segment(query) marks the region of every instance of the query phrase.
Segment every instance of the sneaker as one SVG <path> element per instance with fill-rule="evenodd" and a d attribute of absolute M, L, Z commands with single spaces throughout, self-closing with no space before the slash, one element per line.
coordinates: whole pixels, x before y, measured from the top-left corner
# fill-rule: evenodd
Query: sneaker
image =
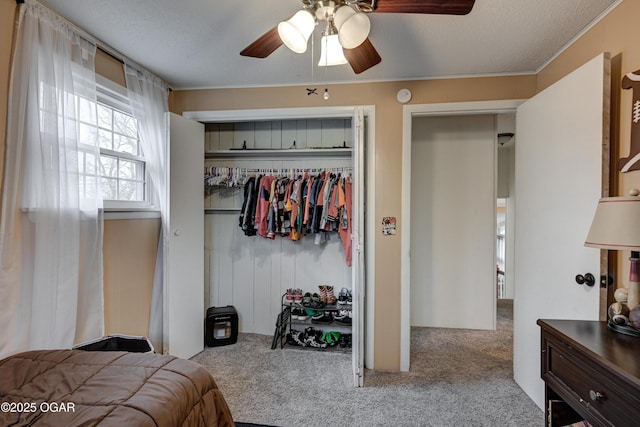
<path fill-rule="evenodd" d="M 289 336 L 290 335 L 291 344 L 300 346 L 304 347 L 306 346 L 304 333 L 293 330 L 290 332 L 292 333 L 288 335 L 287 338 L 289 343 Z"/>
<path fill-rule="evenodd" d="M 321 298 L 319 294 L 315 293 L 311 295 L 311 300 L 308 306 L 309 307 L 315 309 L 319 309 L 324 307 L 325 303 L 321 301 Z"/>
<path fill-rule="evenodd" d="M 308 337 L 305 341 L 306 346 L 307 346 L 315 348 L 325 348 L 327 347 L 327 343 L 322 341 L 314 336 Z"/>
<path fill-rule="evenodd" d="M 341 318 L 350 317 L 351 310 L 347 309 L 342 309 L 337 312 L 338 313 L 334 316 L 336 319 Z"/>
<path fill-rule="evenodd" d="M 352 323 L 352 314 L 351 310 L 340 310 L 340 312 L 335 316 L 334 320 L 337 322 L 347 325 L 351 325 Z"/>
<path fill-rule="evenodd" d="M 291 304 L 294 302 L 294 298 L 293 289 L 287 289 L 286 292 L 285 297 L 285 301 L 287 304 Z"/>
<path fill-rule="evenodd" d="M 311 321 L 312 323 L 323 324 L 329 324 L 333 322 L 333 317 L 330 313 L 326 312 L 324 312 L 312 317 Z"/>
<path fill-rule="evenodd" d="M 292 308 L 291 313 L 291 318 L 295 320 L 305 320 L 300 318 L 302 316 L 304 316 L 304 311 L 301 310 L 303 309 L 296 308 Z"/>
<path fill-rule="evenodd" d="M 321 341 L 322 332 L 310 327 L 305 330 L 304 336 L 304 340 L 305 346 L 317 348 L 327 348 L 327 343 Z"/>
<path fill-rule="evenodd" d="M 348 300 L 348 292 L 349 292 L 347 288 L 342 288 L 339 293 L 338 298 L 338 304 L 342 305 L 347 304 Z"/>
<path fill-rule="evenodd" d="M 310 293 L 308 292 L 304 294 L 302 298 L 302 305 L 306 307 L 308 307 L 310 306 L 312 301 L 312 297 Z"/>
<path fill-rule="evenodd" d="M 293 295 L 294 299 L 294 302 L 298 304 L 302 303 L 303 299 L 302 289 L 294 289 Z"/>
<path fill-rule="evenodd" d="M 345 348 L 351 348 L 352 346 L 352 334 L 343 334 L 341 338 L 344 338 L 344 340 L 340 342 L 341 347 Z"/>

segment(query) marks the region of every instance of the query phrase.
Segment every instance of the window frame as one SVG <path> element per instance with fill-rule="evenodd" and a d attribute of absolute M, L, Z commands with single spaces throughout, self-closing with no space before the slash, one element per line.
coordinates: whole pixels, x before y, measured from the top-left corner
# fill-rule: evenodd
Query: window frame
<path fill-rule="evenodd" d="M 116 157 L 128 160 L 142 161 L 144 164 L 144 201 L 132 201 L 103 199 L 103 208 L 105 212 L 159 212 L 160 210 L 153 189 L 153 183 L 151 182 L 148 164 L 148 160 L 143 155 L 133 155 L 129 153 L 117 152 L 109 149 L 99 148 L 101 155 Z M 133 115 L 131 109 L 126 88 L 100 75 L 96 75 L 97 102 L 126 114 Z"/>

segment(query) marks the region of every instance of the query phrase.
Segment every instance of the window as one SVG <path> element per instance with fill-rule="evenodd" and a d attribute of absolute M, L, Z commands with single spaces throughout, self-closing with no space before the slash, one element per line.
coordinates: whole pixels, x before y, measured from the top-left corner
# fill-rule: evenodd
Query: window
<path fill-rule="evenodd" d="M 137 120 L 125 110 L 129 108 L 124 89 L 103 79 L 99 79 L 98 90 L 98 103 L 94 104 L 89 101 L 78 98 L 78 108 L 80 112 L 80 141 L 97 141 L 100 151 L 100 158 L 98 162 L 90 152 L 84 152 L 79 156 L 80 192 L 91 191 L 94 185 L 92 174 L 98 169 L 102 196 L 105 208 L 129 209 L 148 208 L 152 205 L 149 196 L 148 174 L 144 157 L 140 147 Z"/>
<path fill-rule="evenodd" d="M 140 151 L 137 124 L 133 117 L 100 102 L 97 106 L 97 129 L 100 152 L 101 191 L 104 200 L 111 200 L 141 202 L 145 201 L 145 163 Z"/>

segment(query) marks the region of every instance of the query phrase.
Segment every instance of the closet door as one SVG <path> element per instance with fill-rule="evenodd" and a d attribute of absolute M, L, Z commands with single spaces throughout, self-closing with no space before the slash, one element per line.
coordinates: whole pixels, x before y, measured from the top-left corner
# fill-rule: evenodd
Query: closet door
<path fill-rule="evenodd" d="M 354 302 L 353 309 L 353 319 L 352 328 L 353 340 L 352 355 L 354 382 L 355 387 L 363 387 L 364 331 L 364 291 L 365 287 L 364 264 L 364 183 L 365 179 L 364 170 L 364 157 L 366 125 L 363 108 L 356 107 L 352 121 L 354 149 L 353 158 L 353 175 L 354 179 L 352 199 L 353 212 L 352 227 L 353 250 L 352 257 L 352 285 Z"/>
<path fill-rule="evenodd" d="M 163 325 L 164 333 L 164 353 L 188 359 L 204 349 L 204 210 L 202 173 L 204 165 L 203 155 L 204 147 L 204 126 L 200 123 L 189 120 L 170 112 L 169 153 L 167 164 L 169 180 L 167 223 L 168 236 L 165 236 L 165 268 Z"/>

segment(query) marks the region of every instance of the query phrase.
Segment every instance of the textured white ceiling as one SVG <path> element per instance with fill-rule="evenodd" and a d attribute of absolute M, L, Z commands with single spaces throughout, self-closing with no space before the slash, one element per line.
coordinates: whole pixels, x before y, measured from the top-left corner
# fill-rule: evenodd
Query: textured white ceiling
<path fill-rule="evenodd" d="M 397 14 L 371 14 L 372 30 L 369 38 L 382 57 L 381 63 L 357 76 L 348 65 L 321 68 L 313 65 L 310 46 L 306 54 L 296 54 L 282 46 L 266 59 L 240 57 L 239 52 L 257 38 L 302 7 L 300 0 L 247 0 L 241 1 L 201 0 L 39 0 L 44 4 L 107 44 L 156 74 L 177 88 L 241 87 L 306 84 L 316 82 L 354 82 L 480 75 L 534 73 L 577 35 L 622 0 L 477 0 L 472 12 L 465 16 Z M 314 36 L 317 46 L 320 34 L 317 29 Z M 315 49 L 316 63 L 320 50 Z"/>

